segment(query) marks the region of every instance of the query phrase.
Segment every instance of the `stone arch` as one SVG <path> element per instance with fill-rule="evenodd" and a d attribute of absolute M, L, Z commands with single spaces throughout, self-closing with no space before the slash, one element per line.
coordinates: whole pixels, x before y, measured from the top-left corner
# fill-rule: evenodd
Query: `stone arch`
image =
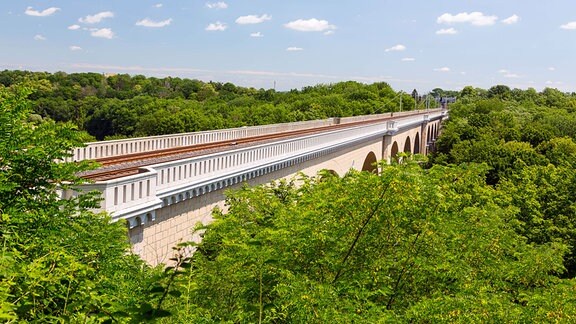
<path fill-rule="evenodd" d="M 419 132 L 418 132 L 415 137 L 414 143 L 414 147 L 413 152 L 415 154 L 419 154 L 420 152 L 420 136 Z"/>
<path fill-rule="evenodd" d="M 394 141 L 391 149 L 390 158 L 392 159 L 396 159 L 396 157 L 399 151 L 397 142 L 395 141 Z"/>
<path fill-rule="evenodd" d="M 377 164 L 377 159 L 375 153 L 371 151 L 367 155 L 364 161 L 361 171 L 365 171 L 373 173 L 377 173 L 378 169 Z"/>
<path fill-rule="evenodd" d="M 318 172 L 319 179 L 322 180 L 332 177 L 339 177 L 338 173 L 334 170 L 330 169 L 323 169 Z"/>
<path fill-rule="evenodd" d="M 325 172 L 337 177 L 339 177 L 338 173 L 334 170 L 330 169 L 324 169 Z"/>
<path fill-rule="evenodd" d="M 411 140 L 409 136 L 408 136 L 405 141 L 405 143 L 404 147 L 403 152 L 410 153 L 412 150 L 411 144 Z"/>

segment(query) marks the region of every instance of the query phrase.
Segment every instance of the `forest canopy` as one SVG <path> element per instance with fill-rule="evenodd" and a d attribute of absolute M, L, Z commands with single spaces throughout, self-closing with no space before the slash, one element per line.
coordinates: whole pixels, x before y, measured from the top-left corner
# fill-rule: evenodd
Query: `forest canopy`
<path fill-rule="evenodd" d="M 127 137 L 146 136 L 299 121 L 389 112 L 416 108 L 423 109 L 425 102 L 419 102 L 417 106 L 410 94 L 396 92 L 387 83 L 381 82 L 368 85 L 352 81 L 312 86 L 279 93 L 273 89 L 260 89 L 240 87 L 230 83 L 210 82 L 169 77 L 159 78 L 120 74 L 107 76 L 95 73 L 54 73 L 15 71 L 2 71 L 0 75 L 0 83 L 7 87 L 20 82 L 34 82 L 40 89 L 30 96 L 34 113 L 39 116 L 61 122 L 71 122 L 98 140 Z"/>
<path fill-rule="evenodd" d="M 177 256 L 173 267 L 151 269 L 130 252 L 124 223 L 110 223 L 109 216 L 90 212 L 96 202 L 94 194 L 61 201 L 56 190 L 83 182 L 75 174 L 92 166 L 88 163 L 56 163 L 87 138 L 82 132 L 96 126 L 94 136 L 137 136 L 144 125 L 175 133 L 192 125 L 212 128 L 238 126 L 245 124 L 287 121 L 399 110 L 399 97 L 405 110 L 420 106 L 410 95 L 399 95 L 384 83 L 365 85 L 353 81 L 283 92 L 172 78 L 160 79 L 123 75 L 105 77 L 94 73 L 71 74 L 6 71 L 0 73 L 0 310 L 0 320 L 8 322 L 102 322 L 139 323 L 147 320 L 170 323 L 197 323 L 454 322 L 575 322 L 576 318 L 576 94 L 546 88 L 542 91 L 513 89 L 500 85 L 484 90 L 467 86 L 458 93 L 434 89 L 436 96 L 458 96 L 430 157 L 406 157 L 389 165 L 381 164 L 379 174 L 351 171 L 340 178 L 328 172 L 227 192 L 228 212 L 214 211 L 215 222 L 195 228 L 204 233 L 202 243 L 184 242 L 175 251 L 191 246 L 198 250 L 191 256 Z"/>

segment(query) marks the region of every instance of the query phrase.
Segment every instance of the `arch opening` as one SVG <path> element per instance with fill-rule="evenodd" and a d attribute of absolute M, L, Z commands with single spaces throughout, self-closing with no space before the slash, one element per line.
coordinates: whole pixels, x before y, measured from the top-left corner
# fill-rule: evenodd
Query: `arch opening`
<path fill-rule="evenodd" d="M 420 152 L 420 135 L 421 134 L 417 133 L 414 142 L 414 148 L 413 153 L 415 154 L 419 154 Z"/>
<path fill-rule="evenodd" d="M 325 180 L 332 177 L 339 177 L 338 173 L 334 170 L 330 169 L 323 169 L 318 172 L 318 176 L 321 181 Z"/>
<path fill-rule="evenodd" d="M 373 173 L 378 173 L 377 160 L 375 153 L 371 151 L 367 155 L 364 161 L 361 171 L 365 171 Z"/>
<path fill-rule="evenodd" d="M 407 153 L 411 153 L 412 150 L 411 145 L 411 140 L 409 136 L 406 139 L 404 147 L 403 152 Z"/>
<path fill-rule="evenodd" d="M 399 149 L 398 150 L 398 145 L 396 141 L 394 141 L 394 142 L 391 149 L 390 157 L 390 161 L 397 161 L 397 156 Z"/>

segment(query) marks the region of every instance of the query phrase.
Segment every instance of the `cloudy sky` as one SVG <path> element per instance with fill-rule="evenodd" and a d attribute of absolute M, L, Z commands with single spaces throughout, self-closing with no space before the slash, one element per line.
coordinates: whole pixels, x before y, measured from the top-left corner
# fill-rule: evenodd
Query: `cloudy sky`
<path fill-rule="evenodd" d="M 437 88 L 458 90 L 467 85 L 485 88 L 498 84 L 521 88 L 553 87 L 565 91 L 576 91 L 576 0 L 340 0 L 226 0 L 222 1 L 180 0 L 81 0 L 21 0 L 15 1 L 1 0 L 0 5 L 0 69 L 23 69 L 36 71 L 97 72 L 140 74 L 159 77 L 174 76 L 233 83 L 238 85 L 283 90 L 324 83 L 352 80 L 368 83 L 386 81 L 398 90 L 410 91 L 415 88 L 422 92 Z"/>

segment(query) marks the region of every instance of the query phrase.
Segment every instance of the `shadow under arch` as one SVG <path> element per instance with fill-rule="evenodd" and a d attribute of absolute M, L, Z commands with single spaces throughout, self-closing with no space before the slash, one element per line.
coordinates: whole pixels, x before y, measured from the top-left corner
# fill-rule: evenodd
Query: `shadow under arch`
<path fill-rule="evenodd" d="M 415 154 L 419 154 L 420 152 L 420 133 L 417 133 L 414 142 L 414 146 L 413 153 Z"/>
<path fill-rule="evenodd" d="M 406 139 L 404 147 L 403 152 L 410 153 L 411 153 L 412 150 L 411 145 L 411 140 L 409 136 Z"/>
<path fill-rule="evenodd" d="M 397 161 L 397 155 L 399 151 L 397 142 L 395 140 L 394 142 L 391 149 L 390 156 L 390 162 L 395 161 Z"/>
<path fill-rule="evenodd" d="M 340 177 L 338 173 L 334 170 L 330 169 L 323 169 L 318 172 L 318 177 L 322 180 L 329 179 L 327 178 L 334 177 L 338 178 Z"/>
<path fill-rule="evenodd" d="M 378 172 L 377 159 L 375 153 L 371 151 L 367 155 L 364 161 L 361 171 L 365 171 L 373 173 L 377 173 Z"/>

